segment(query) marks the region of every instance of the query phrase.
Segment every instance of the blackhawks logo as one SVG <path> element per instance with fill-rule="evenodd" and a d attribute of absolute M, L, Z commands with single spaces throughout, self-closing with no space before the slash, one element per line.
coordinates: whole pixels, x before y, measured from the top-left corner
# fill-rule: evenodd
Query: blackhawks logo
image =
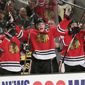
<path fill-rule="evenodd" d="M 9 53 L 10 51 L 13 55 L 13 53 L 18 53 L 19 52 L 19 48 L 15 42 L 12 42 L 9 46 Z"/>
<path fill-rule="evenodd" d="M 70 49 L 77 49 L 80 45 L 80 44 L 79 40 L 75 38 L 72 44 Z"/>
<path fill-rule="evenodd" d="M 40 42 L 46 43 L 49 39 L 49 38 L 48 34 L 38 34 L 37 37 L 37 41 Z"/>

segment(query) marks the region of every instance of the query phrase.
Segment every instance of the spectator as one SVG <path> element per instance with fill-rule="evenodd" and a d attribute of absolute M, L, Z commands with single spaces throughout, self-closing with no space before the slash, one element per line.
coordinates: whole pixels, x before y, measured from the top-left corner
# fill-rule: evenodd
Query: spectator
<path fill-rule="evenodd" d="M 0 10 L 4 10 L 5 9 L 6 1 L 8 0 L 0 0 Z"/>
<path fill-rule="evenodd" d="M 8 21 L 13 22 L 14 21 L 16 16 L 17 16 L 17 13 L 14 7 L 14 5 L 13 1 L 10 1 L 10 0 L 6 3 L 5 10 L 5 18 L 4 18 L 6 22 Z"/>
<path fill-rule="evenodd" d="M 20 7 L 19 13 L 15 20 L 15 23 L 21 27 L 25 28 L 24 29 L 28 28 L 28 25 L 30 28 L 31 24 L 30 19 L 27 15 L 26 10 L 23 6 L 21 9 Z"/>
<path fill-rule="evenodd" d="M 35 8 L 34 9 L 36 13 L 39 17 L 44 19 L 45 21 L 45 0 L 37 0 L 37 4 Z"/>
<path fill-rule="evenodd" d="M 38 19 L 38 15 L 36 14 L 35 9 L 37 1 L 35 0 L 28 0 L 28 6 L 27 4 L 26 9 L 28 17 L 30 17 L 31 22 L 34 24 L 34 22 Z"/>
<path fill-rule="evenodd" d="M 56 21 L 57 17 L 57 1 L 55 0 L 48 0 L 50 1 L 46 0 L 45 11 L 45 17 L 48 19 L 46 20 L 53 19 L 56 23 L 57 19 Z"/>
<path fill-rule="evenodd" d="M 0 33 L 1 35 L 4 31 L 5 26 L 4 17 L 4 12 L 0 10 Z"/>

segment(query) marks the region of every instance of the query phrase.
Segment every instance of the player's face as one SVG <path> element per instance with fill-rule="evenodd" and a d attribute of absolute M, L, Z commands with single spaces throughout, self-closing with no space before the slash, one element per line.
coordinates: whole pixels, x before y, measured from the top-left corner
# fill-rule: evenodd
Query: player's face
<path fill-rule="evenodd" d="M 45 29 L 45 23 L 42 22 L 38 24 L 38 28 L 40 32 L 43 32 Z"/>
<path fill-rule="evenodd" d="M 3 21 L 4 15 L 3 13 L 0 13 L 0 21 Z"/>
<path fill-rule="evenodd" d="M 77 27 L 77 23 L 72 23 L 71 26 L 71 28 L 76 27 Z"/>

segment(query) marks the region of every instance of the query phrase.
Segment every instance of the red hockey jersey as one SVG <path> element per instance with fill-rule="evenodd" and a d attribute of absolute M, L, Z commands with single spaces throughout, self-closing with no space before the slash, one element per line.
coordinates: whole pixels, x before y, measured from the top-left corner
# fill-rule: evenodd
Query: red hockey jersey
<path fill-rule="evenodd" d="M 77 34 L 76 35 L 71 45 L 69 50 L 66 55 L 64 61 L 65 63 L 72 66 L 76 65 L 80 65 L 84 64 L 84 60 L 85 62 L 84 57 L 85 59 L 84 55 L 85 57 L 84 52 L 84 42 L 83 44 L 84 40 L 83 42 L 85 33 L 84 31 L 81 31 Z M 62 37 L 63 44 L 64 46 L 61 53 L 62 57 L 66 54 L 65 53 L 68 48 L 68 47 L 70 44 L 72 40 L 72 36 L 71 36 L 67 34 L 66 37 L 65 35 L 63 39 Z"/>
<path fill-rule="evenodd" d="M 14 37 L 10 40 L 5 37 L 2 42 L 1 44 L 0 42 L 0 48 L 4 50 L 3 51 L 2 56 L 0 56 L 0 67 L 9 71 L 17 72 L 21 70 L 20 59 L 20 49 L 19 51 L 20 47 L 20 43 L 17 37 Z M 13 46 L 13 47 L 12 48 L 12 46 Z"/>
<path fill-rule="evenodd" d="M 54 38 L 58 37 L 62 34 L 65 34 L 63 33 L 59 33 L 58 30 L 60 30 L 56 27 L 57 28 L 49 28 L 48 32 L 45 32 L 41 33 L 37 30 L 35 29 L 31 29 L 29 30 L 31 31 L 27 32 L 29 36 L 30 34 L 30 41 L 29 39 L 33 53 L 33 55 L 36 59 L 47 60 L 45 59 L 50 59 L 56 57 L 55 48 L 55 43 Z M 27 35 L 25 31 L 25 34 L 23 35 Z M 43 35 L 43 33 L 45 33 L 44 36 Z M 41 38 L 38 37 L 42 36 Z M 28 36 L 27 37 L 28 39 Z"/>

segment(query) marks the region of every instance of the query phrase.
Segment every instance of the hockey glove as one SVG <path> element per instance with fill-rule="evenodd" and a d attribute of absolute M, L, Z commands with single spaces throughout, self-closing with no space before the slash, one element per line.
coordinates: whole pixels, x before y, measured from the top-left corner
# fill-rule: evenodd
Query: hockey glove
<path fill-rule="evenodd" d="M 73 35 L 73 36 L 78 33 L 80 32 L 80 28 L 78 27 L 75 27 L 71 28 L 68 32 L 69 35 Z"/>

